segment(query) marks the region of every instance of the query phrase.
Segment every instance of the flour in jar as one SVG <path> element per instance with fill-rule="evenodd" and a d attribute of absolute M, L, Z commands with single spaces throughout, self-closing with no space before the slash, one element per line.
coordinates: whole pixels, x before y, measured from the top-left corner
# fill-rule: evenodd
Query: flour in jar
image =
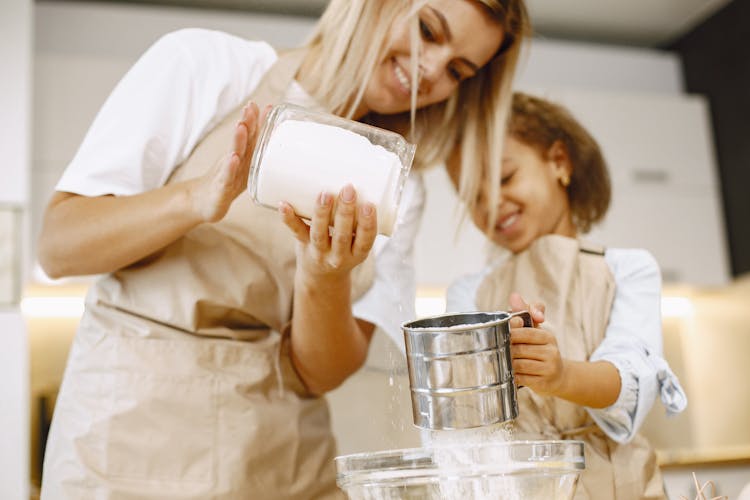
<path fill-rule="evenodd" d="M 312 217 L 318 195 L 323 191 L 336 195 L 348 182 L 356 189 L 359 203 L 365 201 L 375 204 L 378 221 L 378 233 L 391 235 L 395 223 L 402 178 L 403 164 L 396 154 L 370 142 L 366 137 L 340 127 L 302 120 L 285 120 L 277 126 L 270 137 L 259 166 L 256 190 L 257 201 L 266 206 L 275 207 L 282 201 L 290 203 L 298 215 L 308 219 Z"/>

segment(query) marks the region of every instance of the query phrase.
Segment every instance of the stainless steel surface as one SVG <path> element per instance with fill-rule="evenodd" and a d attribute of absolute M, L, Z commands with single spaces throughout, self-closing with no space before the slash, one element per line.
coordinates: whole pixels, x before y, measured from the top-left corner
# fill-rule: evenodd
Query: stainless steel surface
<path fill-rule="evenodd" d="M 579 474 L 585 468 L 584 447 L 582 441 L 513 441 L 515 442 L 467 443 L 460 446 L 393 450 L 336 457 L 337 483 L 347 494 L 350 500 L 413 499 L 427 500 L 436 499 L 451 499 L 470 500 L 508 498 L 519 498 L 535 500 L 550 500 L 569 499 L 573 497 Z"/>
<path fill-rule="evenodd" d="M 518 416 L 516 393 L 511 361 L 509 319 L 520 316 L 528 327 L 532 324 L 529 312 L 510 313 L 499 311 L 449 314 L 420 319 L 402 325 L 405 339 L 414 422 L 418 427 L 437 430 L 460 429 L 479 427 L 512 420 Z"/>

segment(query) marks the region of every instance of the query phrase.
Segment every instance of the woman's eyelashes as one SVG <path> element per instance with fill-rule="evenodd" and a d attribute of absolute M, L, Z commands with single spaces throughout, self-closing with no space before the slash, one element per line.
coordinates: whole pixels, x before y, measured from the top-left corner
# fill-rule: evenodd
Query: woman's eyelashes
<path fill-rule="evenodd" d="M 513 171 L 505 175 L 501 178 L 501 186 L 505 185 L 511 181 L 517 170 L 513 170 Z"/>
<path fill-rule="evenodd" d="M 436 42 L 436 36 L 434 31 L 424 19 L 420 18 L 419 23 L 420 31 L 423 39 L 428 42 Z"/>

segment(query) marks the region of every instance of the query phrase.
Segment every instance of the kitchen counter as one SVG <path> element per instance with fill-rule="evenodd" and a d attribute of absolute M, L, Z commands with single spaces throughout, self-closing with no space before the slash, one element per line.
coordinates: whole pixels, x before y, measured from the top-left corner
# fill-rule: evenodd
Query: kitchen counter
<path fill-rule="evenodd" d="M 677 468 L 700 466 L 725 466 L 746 465 L 750 468 L 750 446 L 745 445 L 730 447 L 702 448 L 696 449 L 672 450 L 657 450 L 657 459 L 662 469 Z"/>

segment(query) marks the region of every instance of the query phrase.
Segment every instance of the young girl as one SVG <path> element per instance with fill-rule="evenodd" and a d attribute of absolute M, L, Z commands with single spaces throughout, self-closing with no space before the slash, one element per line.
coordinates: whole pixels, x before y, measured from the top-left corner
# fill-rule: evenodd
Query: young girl
<path fill-rule="evenodd" d="M 503 131 L 520 42 L 529 27 L 522 0 L 332 0 L 307 46 L 281 55 L 263 42 L 250 42 L 219 32 L 191 29 L 168 34 L 151 47 L 117 85 L 99 113 L 49 203 L 40 240 L 40 262 L 50 277 L 103 274 L 90 291 L 59 394 L 44 464 L 42 498 L 306 499 L 337 498 L 333 460 L 335 449 L 323 393 L 337 386 L 363 364 L 375 325 L 398 337 L 400 321 L 413 317 L 412 244 L 420 215 L 423 193 L 417 172 L 406 190 L 394 236 L 375 241 L 377 215 L 372 204 L 360 204 L 351 185 L 336 193 L 320 193 L 310 226 L 297 217 L 289 204 L 281 204 L 279 214 L 253 204 L 245 190 L 262 107 L 285 100 L 399 131 L 418 144 L 415 170 L 440 162 L 462 141 L 479 154 L 466 154 L 462 165 L 499 164 L 500 146 L 490 139 Z"/>
<path fill-rule="evenodd" d="M 495 244 L 507 250 L 479 274 L 461 278 L 449 288 L 448 309 L 455 311 L 469 310 L 530 309 L 525 300 L 539 304 L 530 308 L 537 327 L 527 329 L 516 323 L 511 334 L 513 366 L 519 391 L 519 415 L 515 423 L 514 439 L 573 439 L 586 441 L 586 465 L 575 498 L 608 499 L 665 498 L 660 474 L 651 445 L 637 431 L 658 395 L 670 413 L 682 412 L 686 405 L 686 396 L 662 356 L 660 305 L 660 275 L 656 261 L 647 251 L 638 249 L 600 249 L 578 238 L 604 217 L 610 201 L 610 186 L 606 165 L 596 142 L 563 107 L 519 92 L 514 97 L 504 150 L 500 202 L 493 205 L 485 192 L 470 206 L 473 221 Z M 452 168 L 452 179 L 458 179 L 457 169 Z"/>

